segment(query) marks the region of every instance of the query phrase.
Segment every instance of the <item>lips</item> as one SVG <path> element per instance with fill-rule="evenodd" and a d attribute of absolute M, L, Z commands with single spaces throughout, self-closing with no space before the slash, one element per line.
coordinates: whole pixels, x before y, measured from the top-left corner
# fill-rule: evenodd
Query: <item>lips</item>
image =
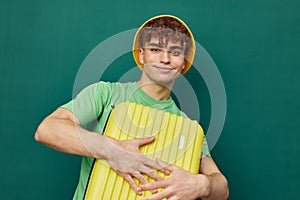
<path fill-rule="evenodd" d="M 174 68 L 163 66 L 159 66 L 155 65 L 153 66 L 163 72 L 169 72 L 173 70 L 174 70 Z"/>

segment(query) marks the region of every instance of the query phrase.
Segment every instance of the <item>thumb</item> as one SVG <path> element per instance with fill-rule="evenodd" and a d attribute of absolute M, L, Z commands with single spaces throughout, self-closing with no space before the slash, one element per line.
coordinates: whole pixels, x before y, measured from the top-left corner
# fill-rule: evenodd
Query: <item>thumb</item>
<path fill-rule="evenodd" d="M 140 138 L 136 139 L 138 140 L 139 147 L 140 147 L 147 144 L 152 143 L 155 139 L 155 137 L 154 136 L 150 136 L 152 137 Z"/>

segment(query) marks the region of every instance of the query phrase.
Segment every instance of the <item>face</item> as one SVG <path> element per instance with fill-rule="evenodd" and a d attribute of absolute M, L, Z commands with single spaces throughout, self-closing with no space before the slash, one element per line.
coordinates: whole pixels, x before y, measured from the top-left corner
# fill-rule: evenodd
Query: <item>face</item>
<path fill-rule="evenodd" d="M 185 68 L 184 52 L 184 48 L 179 41 L 174 43 L 174 42 L 169 41 L 165 46 L 160 43 L 158 38 L 153 37 L 150 41 L 145 43 L 145 47 L 142 49 L 140 49 L 140 55 L 139 57 L 140 61 L 143 65 L 143 77 L 149 79 L 148 81 L 164 85 L 168 85 L 173 84 L 176 78 L 177 78 L 181 75 L 181 71 Z"/>

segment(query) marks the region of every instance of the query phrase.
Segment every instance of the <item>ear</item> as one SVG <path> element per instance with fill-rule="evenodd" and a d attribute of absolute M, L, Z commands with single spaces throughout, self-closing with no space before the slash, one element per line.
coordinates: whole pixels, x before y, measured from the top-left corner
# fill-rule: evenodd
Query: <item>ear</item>
<path fill-rule="evenodd" d="M 139 50 L 139 60 L 141 64 L 144 64 L 144 51 L 141 47 Z"/>
<path fill-rule="evenodd" d="M 180 69 L 179 73 L 180 72 L 182 75 L 182 72 L 185 68 L 186 67 L 185 62 Z"/>

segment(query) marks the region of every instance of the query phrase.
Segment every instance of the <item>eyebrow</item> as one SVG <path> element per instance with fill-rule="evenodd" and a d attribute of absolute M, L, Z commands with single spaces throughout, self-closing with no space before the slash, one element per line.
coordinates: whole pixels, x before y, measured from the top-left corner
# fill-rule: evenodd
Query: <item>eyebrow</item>
<path fill-rule="evenodd" d="M 152 46 L 162 48 L 162 46 L 157 43 L 149 43 L 148 46 Z"/>
<path fill-rule="evenodd" d="M 178 49 L 183 50 L 183 47 L 181 46 L 176 45 L 174 46 L 170 46 L 169 50 L 170 49 L 171 50 Z M 151 47 L 151 46 L 156 47 L 162 48 L 162 46 L 160 44 L 156 43 L 151 43 L 147 44 Z"/>
<path fill-rule="evenodd" d="M 183 47 L 179 46 L 172 46 L 168 49 L 172 50 L 177 49 L 183 50 Z"/>

